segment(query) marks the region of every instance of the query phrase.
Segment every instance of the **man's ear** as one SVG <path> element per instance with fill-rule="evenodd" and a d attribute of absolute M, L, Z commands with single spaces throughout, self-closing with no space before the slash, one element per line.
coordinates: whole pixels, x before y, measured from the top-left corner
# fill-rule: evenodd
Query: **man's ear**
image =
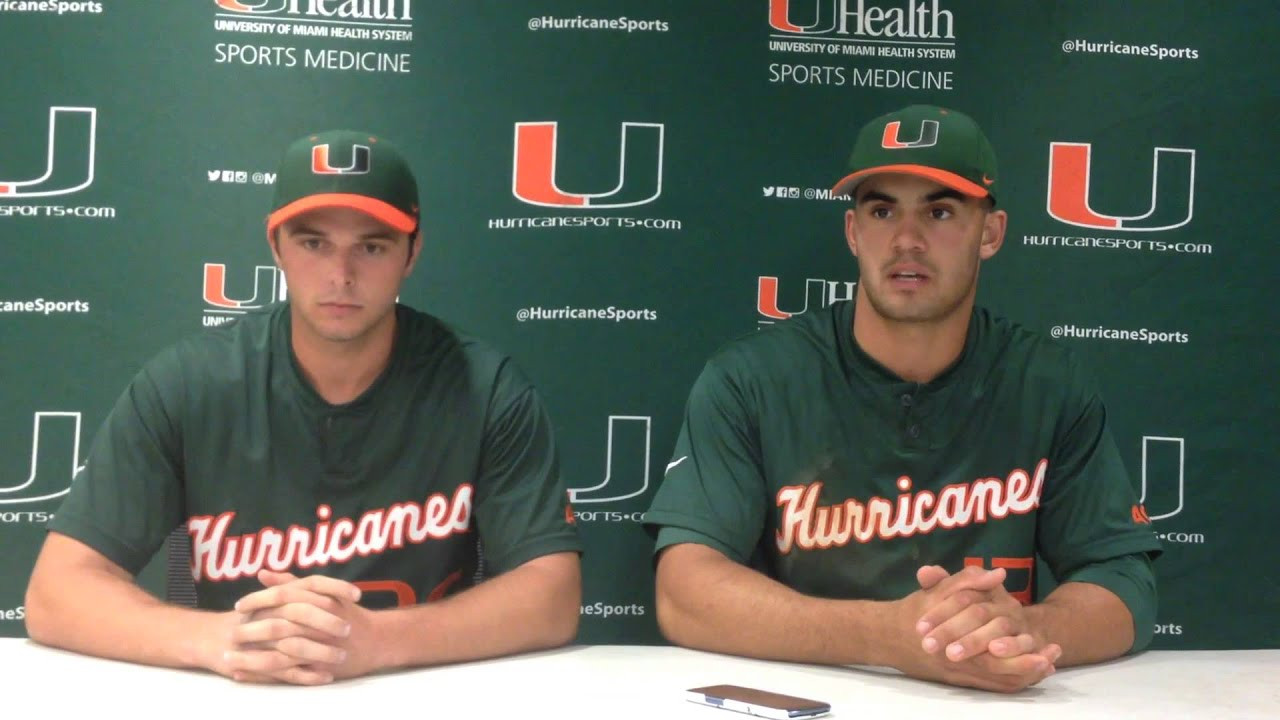
<path fill-rule="evenodd" d="M 416 263 L 421 253 L 422 243 L 420 228 L 415 228 L 407 237 L 409 246 L 403 276 L 407 278 Z"/>
<path fill-rule="evenodd" d="M 274 261 L 277 267 L 282 267 L 279 252 L 279 240 L 281 232 L 281 227 L 277 226 L 268 236 L 267 240 L 273 256 Z"/>
<path fill-rule="evenodd" d="M 1001 209 L 987 213 L 983 221 L 982 235 L 979 250 L 980 258 L 984 260 L 989 259 L 995 255 L 1002 247 L 1007 227 L 1007 213 Z"/>
<path fill-rule="evenodd" d="M 857 246 L 857 235 L 856 214 L 854 208 L 846 209 L 844 227 L 846 242 L 852 254 L 857 257 L 858 253 Z"/>

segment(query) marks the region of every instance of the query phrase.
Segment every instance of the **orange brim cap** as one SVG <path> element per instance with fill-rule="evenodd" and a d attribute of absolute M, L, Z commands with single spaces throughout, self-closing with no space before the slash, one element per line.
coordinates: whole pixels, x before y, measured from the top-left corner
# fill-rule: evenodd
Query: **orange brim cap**
<path fill-rule="evenodd" d="M 400 232 L 411 233 L 417 228 L 417 219 L 392 205 L 381 200 L 362 195 L 346 193 L 322 193 L 301 198 L 271 213 L 267 219 L 267 233 L 270 237 L 280 225 L 288 220 L 301 214 L 315 209 L 339 207 L 348 208 L 362 212 L 382 222 Z"/>
<path fill-rule="evenodd" d="M 859 170 L 846 176 L 836 183 L 832 190 L 832 195 L 849 195 L 860 181 L 871 175 L 890 173 L 910 174 L 924 177 L 969 196 L 980 198 L 990 195 L 987 189 L 957 174 L 931 167 L 913 164 L 893 164 Z"/>

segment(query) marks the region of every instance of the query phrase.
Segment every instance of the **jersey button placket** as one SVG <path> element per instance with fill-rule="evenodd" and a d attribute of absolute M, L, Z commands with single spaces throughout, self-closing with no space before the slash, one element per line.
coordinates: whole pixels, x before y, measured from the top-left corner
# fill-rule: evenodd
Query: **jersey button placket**
<path fill-rule="evenodd" d="M 913 409 L 915 405 L 915 400 L 914 393 L 910 392 L 905 392 L 900 397 L 900 403 L 904 410 L 904 418 L 906 435 L 911 441 L 918 440 L 921 434 L 921 429 L 919 424 L 913 416 Z"/>
<path fill-rule="evenodd" d="M 336 446 L 334 438 L 335 426 L 335 416 L 331 414 L 325 416 L 322 424 L 321 441 L 321 459 L 323 466 L 327 469 L 331 467 L 334 461 L 333 456 Z"/>
<path fill-rule="evenodd" d="M 350 432 L 350 420 L 348 415 L 335 412 L 325 416 L 321 436 L 321 461 L 322 469 L 329 482 L 341 484 L 347 483 L 351 475 L 351 458 L 346 455 L 350 452 L 349 444 L 345 441 Z"/>

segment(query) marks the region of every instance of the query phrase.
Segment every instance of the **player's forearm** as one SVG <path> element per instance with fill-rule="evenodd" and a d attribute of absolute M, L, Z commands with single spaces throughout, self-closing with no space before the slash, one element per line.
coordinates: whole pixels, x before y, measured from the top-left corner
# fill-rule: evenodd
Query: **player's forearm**
<path fill-rule="evenodd" d="M 895 605 L 887 602 L 824 599 L 807 596 L 731 560 L 711 548 L 691 543 L 667 547 L 658 565 L 656 589 L 657 619 L 663 634 L 674 643 L 699 649 L 766 659 L 799 662 L 900 666 L 901 638 L 896 635 Z"/>
<path fill-rule="evenodd" d="M 447 599 L 436 602 L 374 613 L 375 632 L 381 655 L 375 664 L 381 669 L 460 662 L 559 646 L 572 641 L 576 634 L 580 610 L 581 578 L 578 554 L 558 553 L 538 558 Z"/>
<path fill-rule="evenodd" d="M 209 668 L 215 660 L 212 655 L 220 651 L 219 635 L 229 635 L 230 627 L 226 615 L 174 606 L 160 601 L 135 584 L 131 578 L 98 568 L 43 568 L 34 573 L 26 597 L 26 628 L 31 639 L 40 643 L 91 655 L 159 666 Z"/>
<path fill-rule="evenodd" d="M 1120 656 L 1129 651 L 1134 639 L 1133 619 L 1126 605 L 1114 594 L 1101 586 L 1082 582 L 1068 582 L 1059 586 L 1042 602 L 1026 608 L 1033 627 L 1049 642 L 1058 644 L 1062 649 L 1062 655 L 1055 665 L 1062 667 L 1098 662 Z"/>

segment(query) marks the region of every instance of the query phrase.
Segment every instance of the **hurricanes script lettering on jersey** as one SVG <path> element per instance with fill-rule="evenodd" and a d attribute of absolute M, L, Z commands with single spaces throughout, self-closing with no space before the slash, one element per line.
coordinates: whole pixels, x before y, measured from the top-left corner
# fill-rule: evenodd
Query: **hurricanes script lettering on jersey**
<path fill-rule="evenodd" d="M 864 503 L 854 497 L 828 506 L 817 505 L 823 482 L 782 487 L 776 494 L 776 503 L 782 510 L 776 541 L 779 552 L 786 555 L 795 547 L 805 550 L 818 550 L 844 546 L 853 541 L 865 544 L 875 538 L 884 540 L 930 533 L 939 528 L 951 529 L 1030 512 L 1038 507 L 1048 465 L 1048 459 L 1040 459 L 1032 475 L 1021 469 L 1012 470 L 1004 480 L 994 477 L 949 485 L 936 494 L 928 490 L 911 493 L 912 481 L 908 476 L 899 477 L 897 486 L 901 493 L 895 502 L 875 495 Z"/>
<path fill-rule="evenodd" d="M 355 555 L 366 556 L 404 547 L 407 543 L 418 544 L 469 531 L 472 506 L 472 485 L 462 484 L 450 499 L 440 493 L 433 494 L 421 503 L 405 502 L 365 512 L 356 520 L 344 517 L 332 521 L 332 508 L 323 504 L 316 508 L 317 523 L 313 529 L 293 524 L 286 531 L 267 526 L 255 533 L 227 537 L 227 529 L 236 515 L 234 511 L 191 517 L 187 524 L 192 543 L 192 576 L 197 581 L 228 581 L 254 575 L 261 569 L 283 572 L 295 567 L 303 569 L 348 561 Z"/>

